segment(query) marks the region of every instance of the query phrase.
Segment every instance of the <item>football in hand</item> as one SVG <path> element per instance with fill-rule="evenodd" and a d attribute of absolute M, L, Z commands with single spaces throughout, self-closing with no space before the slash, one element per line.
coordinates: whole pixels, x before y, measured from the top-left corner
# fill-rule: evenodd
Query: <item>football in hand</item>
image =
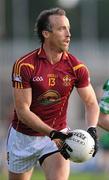
<path fill-rule="evenodd" d="M 70 132 L 72 132 L 72 136 L 64 141 L 69 145 L 72 150 L 72 152 L 68 152 L 70 156 L 70 160 L 74 162 L 79 163 L 84 162 L 92 158 L 92 156 L 94 152 L 94 148 L 95 144 L 94 140 L 88 132 L 84 130 L 80 129 L 76 129 L 72 131 Z"/>

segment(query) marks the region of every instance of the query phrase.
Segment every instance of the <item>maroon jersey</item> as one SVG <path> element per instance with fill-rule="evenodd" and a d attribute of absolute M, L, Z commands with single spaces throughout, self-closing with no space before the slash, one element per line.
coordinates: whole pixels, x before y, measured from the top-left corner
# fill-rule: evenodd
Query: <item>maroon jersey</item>
<path fill-rule="evenodd" d="M 36 114 L 38 116 L 47 124 L 53 128 L 57 130 L 60 130 L 66 127 L 66 116 L 68 103 L 68 99 L 75 85 L 76 88 L 80 88 L 88 86 L 89 82 L 89 74 L 87 69 L 85 65 L 76 58 L 69 53 L 63 53 L 63 54 L 60 61 L 54 64 L 51 64 L 48 60 L 44 51 L 42 48 L 40 48 L 26 55 L 15 62 L 13 69 L 12 75 L 13 87 L 16 88 L 24 88 L 22 89 L 28 88 L 32 88 L 32 102 L 30 108 L 30 110 Z M 15 110 L 14 117 L 12 122 L 12 126 L 18 131 L 28 135 L 41 135 L 41 134 L 28 127 L 28 125 L 23 124 L 18 118 Z"/>

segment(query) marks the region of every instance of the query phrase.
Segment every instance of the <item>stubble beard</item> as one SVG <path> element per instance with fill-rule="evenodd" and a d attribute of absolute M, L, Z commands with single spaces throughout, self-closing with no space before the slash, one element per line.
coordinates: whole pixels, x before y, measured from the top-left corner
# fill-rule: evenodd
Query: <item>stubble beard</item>
<path fill-rule="evenodd" d="M 67 52 L 69 50 L 69 46 L 61 48 L 61 52 Z"/>

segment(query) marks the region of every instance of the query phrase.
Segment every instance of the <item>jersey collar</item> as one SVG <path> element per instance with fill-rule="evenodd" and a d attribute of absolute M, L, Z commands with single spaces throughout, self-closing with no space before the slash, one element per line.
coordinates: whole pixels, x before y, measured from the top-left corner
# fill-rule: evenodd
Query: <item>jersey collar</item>
<path fill-rule="evenodd" d="M 46 59 L 46 57 L 47 59 L 46 54 L 43 48 L 39 48 L 38 53 L 37 53 L 39 58 L 42 59 Z"/>
<path fill-rule="evenodd" d="M 38 54 L 37 52 L 39 59 L 47 59 L 46 54 L 42 46 L 40 49 L 39 47 Z M 62 56 L 63 61 L 64 60 L 67 60 L 68 58 L 68 52 L 64 52 Z"/>

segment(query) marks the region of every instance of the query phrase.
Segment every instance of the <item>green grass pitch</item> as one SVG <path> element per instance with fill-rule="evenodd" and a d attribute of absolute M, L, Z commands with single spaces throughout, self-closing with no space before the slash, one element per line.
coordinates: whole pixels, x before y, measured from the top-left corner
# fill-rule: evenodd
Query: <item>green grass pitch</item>
<path fill-rule="evenodd" d="M 103 173 L 95 173 L 91 172 L 93 173 L 74 173 L 73 175 L 73 172 L 70 176 L 69 180 L 93 180 L 91 179 L 95 180 L 99 179 L 100 180 L 109 180 L 109 174 Z M 43 175 L 42 171 L 39 171 L 35 170 L 31 179 L 32 180 L 45 180 L 44 173 Z M 3 180 L 8 180 L 8 178 L 4 175 L 0 173 L 0 179 Z"/>

